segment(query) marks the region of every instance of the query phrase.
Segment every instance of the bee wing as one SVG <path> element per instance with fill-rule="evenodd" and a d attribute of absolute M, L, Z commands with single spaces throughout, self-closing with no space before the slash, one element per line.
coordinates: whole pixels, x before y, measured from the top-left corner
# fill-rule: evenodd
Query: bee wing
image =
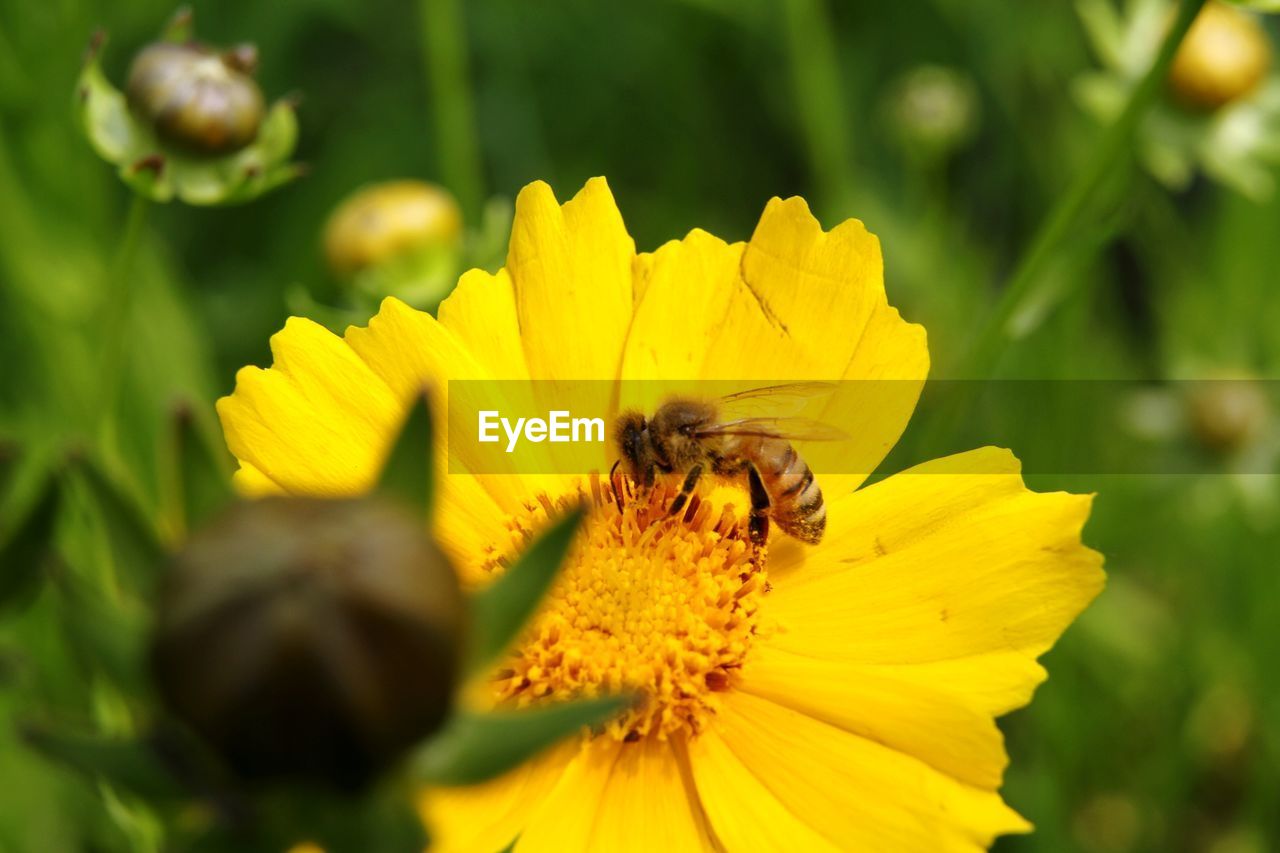
<path fill-rule="evenodd" d="M 837 386 L 837 382 L 805 381 L 759 387 L 728 394 L 720 398 L 720 413 L 725 421 L 763 415 L 781 416 L 798 415 L 810 401 L 832 394 Z"/>
<path fill-rule="evenodd" d="M 839 428 L 825 423 L 809 419 L 786 417 L 761 417 L 759 418 L 744 418 L 710 425 L 701 429 L 695 434 L 699 437 L 720 436 L 756 436 L 781 439 L 791 441 L 837 441 L 849 438 L 848 434 Z"/>

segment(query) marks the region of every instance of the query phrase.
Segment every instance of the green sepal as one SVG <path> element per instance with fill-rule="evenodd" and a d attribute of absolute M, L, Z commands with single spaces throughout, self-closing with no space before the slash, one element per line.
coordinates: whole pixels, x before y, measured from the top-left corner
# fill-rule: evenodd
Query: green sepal
<path fill-rule="evenodd" d="M 473 673 L 481 670 L 500 655 L 512 643 L 540 603 L 544 594 L 555 578 L 584 515 L 582 509 L 576 509 L 555 523 L 519 557 L 515 564 L 472 598 L 471 633 L 468 646 L 467 669 Z"/>
<path fill-rule="evenodd" d="M 135 499 L 114 482 L 95 464 L 81 457 L 74 460 L 73 475 L 84 487 L 101 520 L 116 577 L 136 592 L 149 593 L 152 589 L 167 555 L 157 531 Z"/>
<path fill-rule="evenodd" d="M 219 157 L 198 157 L 164 143 L 129 110 L 125 95 L 107 80 L 100 65 L 101 42 L 93 47 L 83 68 L 77 86 L 78 115 L 87 138 L 100 157 L 116 166 L 122 180 L 134 191 L 160 203 L 177 198 L 186 203 L 199 206 L 245 203 L 302 175 L 305 168 L 289 161 L 297 142 L 298 128 L 294 105 L 290 98 L 277 101 L 264 117 L 256 139 L 245 148 Z"/>
<path fill-rule="evenodd" d="M 566 737 L 606 722 L 628 706 L 632 700 L 624 695 L 574 701 L 523 711 L 456 715 L 420 752 L 414 763 L 415 773 L 426 783 L 450 786 L 475 784 L 502 774 Z"/>
<path fill-rule="evenodd" d="M 427 392 L 421 392 L 413 401 L 381 472 L 376 489 L 378 495 L 392 499 L 412 508 L 424 518 L 429 517 L 434 487 L 433 462 L 433 422 Z"/>
<path fill-rule="evenodd" d="M 61 491 L 53 474 L 45 473 L 28 506 L 12 511 L 17 520 L 12 526 L 0 527 L 0 611 L 18 601 L 36 585 L 51 554 L 60 503 Z M 15 497 L 10 500 L 0 502 L 0 519 L 10 516 L 9 505 L 21 502 Z"/>
<path fill-rule="evenodd" d="M 190 406 L 180 405 L 173 412 L 166 463 L 166 503 L 179 537 L 202 525 L 234 500 L 228 457 L 222 449 L 213 442 Z"/>

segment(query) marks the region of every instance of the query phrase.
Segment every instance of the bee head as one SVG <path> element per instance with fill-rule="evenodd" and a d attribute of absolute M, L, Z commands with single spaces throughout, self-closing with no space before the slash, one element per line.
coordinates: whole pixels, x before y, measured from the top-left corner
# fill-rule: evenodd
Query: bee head
<path fill-rule="evenodd" d="M 635 411 L 621 413 L 615 425 L 614 438 L 625 467 L 625 472 L 633 482 L 644 484 L 652 475 L 653 463 L 651 446 L 648 440 L 648 424 L 644 414 Z"/>

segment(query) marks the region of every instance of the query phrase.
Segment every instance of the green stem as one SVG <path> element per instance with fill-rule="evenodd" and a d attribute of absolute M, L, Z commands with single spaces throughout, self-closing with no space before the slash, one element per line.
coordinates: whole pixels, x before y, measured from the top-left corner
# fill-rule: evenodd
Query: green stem
<path fill-rule="evenodd" d="M 470 221 L 477 222 L 482 208 L 484 191 L 481 163 L 470 83 L 467 35 L 458 0 L 420 0 L 422 46 L 443 182 L 458 197 L 460 205 Z"/>
<path fill-rule="evenodd" d="M 974 344 L 957 375 L 983 375 L 993 367 L 1012 338 L 1010 322 L 1033 295 L 1032 291 L 1102 184 L 1128 150 L 1135 130 L 1163 86 L 1177 49 L 1206 0 L 1180 0 L 1176 16 L 1151 67 L 1131 93 L 1123 111 L 1100 138 L 1087 163 L 1048 215 L 1016 267 L 991 314 L 978 333 Z"/>
<path fill-rule="evenodd" d="M 843 96 L 841 78 L 832 26 L 824 0 L 782 0 L 785 18 L 786 44 L 793 82 L 793 93 L 813 178 L 822 196 L 840 217 L 848 214 L 852 200 L 853 184 L 850 163 L 852 148 L 847 116 L 850 111 Z"/>
<path fill-rule="evenodd" d="M 127 323 L 134 291 L 135 263 L 150 203 L 149 198 L 134 192 L 125 224 L 122 238 L 109 272 L 103 321 L 103 347 L 101 355 L 101 375 L 98 404 L 96 414 L 105 452 L 110 452 L 115 436 L 114 410 L 123 372 L 125 368 L 128 339 Z"/>

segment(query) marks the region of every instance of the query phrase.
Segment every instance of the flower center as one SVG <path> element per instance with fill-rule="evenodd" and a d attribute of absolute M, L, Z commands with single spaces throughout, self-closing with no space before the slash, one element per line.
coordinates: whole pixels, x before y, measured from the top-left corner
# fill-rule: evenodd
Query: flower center
<path fill-rule="evenodd" d="M 602 733 L 627 742 L 653 735 L 698 734 L 716 710 L 717 694 L 731 688 L 757 629 L 757 608 L 767 589 L 764 552 L 750 545 L 745 522 L 730 504 L 716 505 L 704 494 L 694 494 L 681 512 L 672 516 L 667 510 L 676 491 L 662 484 L 641 496 L 619 477 L 609 486 L 593 475 L 588 488 L 553 500 L 542 494 L 508 523 L 518 543 L 545 526 L 549 518 L 584 500 L 592 510 L 542 610 L 496 677 L 497 698 L 518 706 L 626 691 L 638 695 L 637 706 L 609 724 Z M 500 573 L 505 560 L 494 559 L 488 569 Z"/>

